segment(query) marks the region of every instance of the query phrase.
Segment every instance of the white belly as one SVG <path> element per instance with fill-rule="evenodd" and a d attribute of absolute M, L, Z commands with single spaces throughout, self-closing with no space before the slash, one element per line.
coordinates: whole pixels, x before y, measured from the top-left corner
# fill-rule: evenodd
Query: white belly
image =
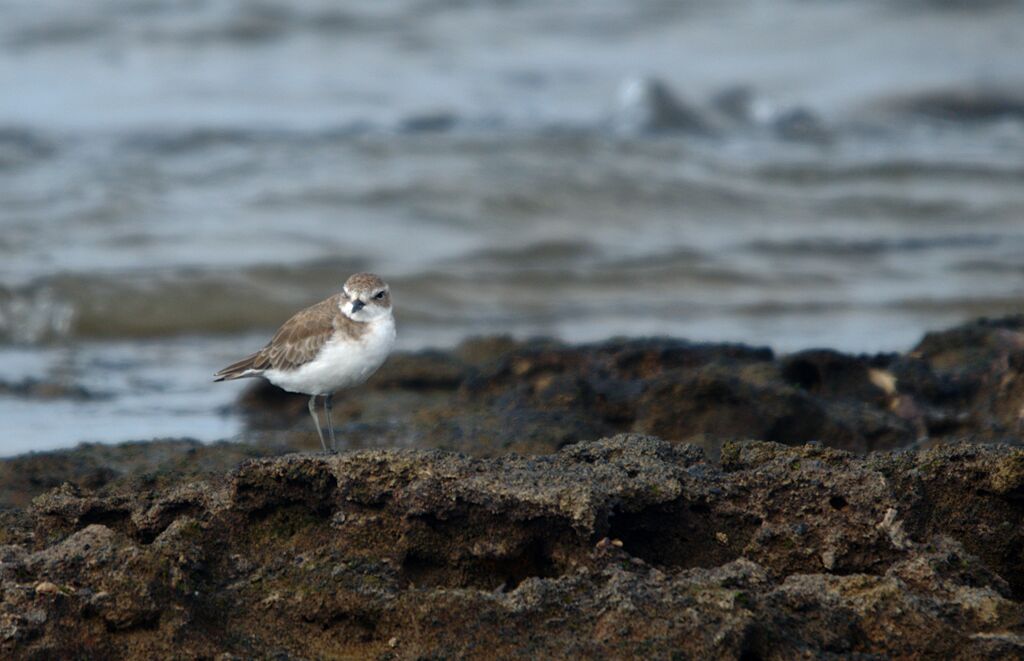
<path fill-rule="evenodd" d="M 393 317 L 389 316 L 369 322 L 367 332 L 356 341 L 337 335 L 326 343 L 314 360 L 294 370 L 268 370 L 262 375 L 275 385 L 287 391 L 315 395 L 323 395 L 339 389 L 360 384 L 370 377 L 383 363 L 393 348 L 395 337 L 395 327 Z"/>

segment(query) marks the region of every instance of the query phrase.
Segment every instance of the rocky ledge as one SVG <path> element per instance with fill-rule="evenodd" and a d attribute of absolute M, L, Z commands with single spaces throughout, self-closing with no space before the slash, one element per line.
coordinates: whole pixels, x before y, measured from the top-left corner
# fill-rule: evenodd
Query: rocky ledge
<path fill-rule="evenodd" d="M 205 444 L 175 439 L 111 446 L 96 445 L 0 460 L 0 658 L 434 659 L 449 658 L 721 658 L 725 659 L 1024 658 L 1024 355 L 1024 317 L 1009 317 L 928 334 L 911 352 L 860 357 L 819 349 L 780 357 L 765 348 L 664 339 L 618 340 L 583 346 L 499 338 L 469 341 L 451 351 L 395 355 L 371 382 L 338 398 L 335 416 L 349 451 L 338 455 L 288 453 L 318 446 L 301 399 L 255 383 L 237 404 L 247 420 L 246 442 Z"/>
<path fill-rule="evenodd" d="M 450 352 L 425 352 L 394 356 L 364 388 L 338 393 L 334 420 L 343 421 L 339 436 L 352 448 L 405 447 L 447 448 L 476 456 L 496 456 L 512 451 L 524 454 L 551 453 L 570 443 L 627 433 L 651 434 L 672 442 L 698 444 L 714 459 L 725 441 L 752 439 L 798 444 L 814 441 L 860 453 L 965 440 L 1018 442 L 1024 429 L 1024 316 L 974 322 L 927 335 L 907 354 L 850 355 L 823 348 L 779 356 L 769 349 L 735 344 L 700 344 L 677 339 L 614 340 L 590 345 L 567 345 L 545 340 L 517 342 L 497 337 L 468 341 Z M 306 410 L 306 400 L 257 381 L 239 402 L 253 435 L 274 428 L 307 430 L 305 448 L 319 447 Z"/>
<path fill-rule="evenodd" d="M 724 659 L 915 658 L 1012 659 L 1024 657 L 1024 451 L 1004 446 L 948 445 L 926 450 L 876 453 L 863 457 L 817 445 L 788 446 L 766 442 L 727 443 L 713 462 L 698 447 L 639 435 L 621 435 L 536 457 L 475 458 L 437 450 L 366 450 L 334 455 L 291 455 L 247 460 L 230 472 L 177 481 L 166 476 L 116 480 L 94 491 L 67 485 L 38 497 L 28 509 L 5 509 L 0 530 L 0 656 L 7 658 L 429 659 L 452 658 L 720 658 Z"/>
<path fill-rule="evenodd" d="M 365 386 L 337 393 L 334 418 L 346 449 L 410 448 L 447 449 L 478 457 L 549 454 L 571 444 L 626 433 L 653 435 L 677 444 L 695 444 L 716 460 L 724 442 L 753 439 L 793 445 L 814 441 L 856 453 L 970 441 L 1019 445 L 1024 431 L 1024 316 L 974 322 L 926 336 L 906 354 L 851 355 L 823 349 L 778 356 L 771 349 L 734 344 L 694 343 L 678 339 L 612 340 L 592 345 L 568 345 L 548 340 L 518 341 L 500 337 L 469 340 L 452 350 L 397 354 Z M 118 445 L 86 444 L 72 449 L 0 459 L 0 506 L 25 507 L 33 497 L 67 482 L 94 489 L 126 477 L 152 474 L 180 476 L 230 470 L 243 459 L 320 448 L 306 409 L 306 400 L 254 379 L 235 406 L 247 422 L 243 441 L 206 444 L 187 439 L 162 439 Z"/>

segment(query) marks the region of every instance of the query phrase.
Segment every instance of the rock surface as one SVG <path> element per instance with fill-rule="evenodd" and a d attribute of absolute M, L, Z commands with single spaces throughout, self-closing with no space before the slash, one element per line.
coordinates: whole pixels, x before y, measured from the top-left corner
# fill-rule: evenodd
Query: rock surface
<path fill-rule="evenodd" d="M 1018 442 L 1024 425 L 1024 316 L 981 321 L 928 335 L 909 353 L 856 356 L 829 350 L 814 350 L 778 357 L 770 349 L 727 344 L 697 344 L 675 339 L 617 340 L 592 345 L 568 346 L 549 341 L 516 342 L 499 338 L 469 341 L 449 353 L 427 352 L 394 356 L 364 388 L 337 393 L 335 407 L 340 436 L 352 448 L 397 447 L 446 448 L 478 456 L 497 456 L 511 451 L 528 454 L 553 452 L 567 444 L 622 433 L 653 434 L 670 441 L 699 444 L 714 458 L 724 441 L 754 439 L 793 444 L 815 441 L 860 453 L 965 440 Z M 252 432 L 293 427 L 308 432 L 304 448 L 317 447 L 302 396 L 293 396 L 256 381 L 240 402 Z"/>
<path fill-rule="evenodd" d="M 8 510 L 0 544 L 0 652 L 4 658 L 572 658 L 721 658 L 725 659 L 912 658 L 1012 659 L 1024 656 L 1024 450 L 968 444 L 860 457 L 814 444 L 794 447 L 762 442 L 729 443 L 718 462 L 707 461 L 700 449 L 636 434 L 567 447 L 553 456 L 480 459 L 435 450 L 361 451 L 332 456 L 298 455 L 249 460 L 229 474 L 175 481 L 126 480 L 93 492 L 66 485 L 39 497 L 27 511 Z"/>
<path fill-rule="evenodd" d="M 549 341 L 474 340 L 453 351 L 398 355 L 365 387 L 345 393 L 335 408 L 352 451 L 335 456 L 284 453 L 318 445 L 314 434 L 270 430 L 307 427 L 305 401 L 255 383 L 238 404 L 248 415 L 248 442 L 204 445 L 186 439 L 79 448 L 0 460 L 0 658 L 279 658 L 653 658 L 794 659 L 905 658 L 1024 659 L 1024 449 L 1019 447 L 1024 406 L 1024 316 L 977 322 L 927 336 L 909 353 L 857 357 L 821 349 L 779 357 L 767 349 L 655 339 L 572 347 Z"/>
<path fill-rule="evenodd" d="M 178 478 L 199 473 L 229 470 L 246 458 L 283 454 L 293 448 L 272 442 L 260 443 L 222 442 L 205 444 L 189 439 L 155 439 L 150 441 L 125 443 L 116 445 L 85 443 L 70 449 L 22 455 L 0 460 L 0 506 L 25 507 L 37 495 L 67 482 L 89 489 L 99 488 L 121 477 L 150 475 L 171 474 Z"/>
<path fill-rule="evenodd" d="M 348 449 L 399 448 L 442 448 L 480 457 L 551 453 L 569 444 L 624 433 L 653 434 L 672 442 L 698 444 L 714 459 L 724 442 L 751 439 L 797 444 L 814 441 L 859 453 L 962 441 L 1019 443 L 1024 427 L 1024 316 L 976 322 L 926 336 L 910 353 L 853 356 L 822 348 L 778 357 L 770 349 L 731 344 L 698 344 L 676 339 L 617 340 L 575 347 L 547 340 L 518 342 L 502 337 L 469 340 L 450 352 L 431 351 L 394 355 L 366 386 L 336 394 L 334 416 L 342 442 Z M 320 448 L 306 410 L 306 397 L 289 394 L 256 379 L 237 403 L 247 425 L 244 442 L 205 444 L 186 439 L 166 439 L 114 446 L 97 444 L 0 460 L 0 505 L 24 506 L 35 496 L 66 481 L 94 489 L 120 477 L 168 471 L 187 474 L 228 470 L 244 458 Z"/>

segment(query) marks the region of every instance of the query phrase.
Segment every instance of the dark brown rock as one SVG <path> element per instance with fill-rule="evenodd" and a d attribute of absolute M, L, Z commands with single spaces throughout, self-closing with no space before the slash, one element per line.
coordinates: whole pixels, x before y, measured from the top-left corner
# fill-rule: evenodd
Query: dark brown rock
<path fill-rule="evenodd" d="M 47 452 L 27 454 L 0 460 L 0 506 L 26 506 L 34 496 L 67 482 L 88 489 L 96 489 L 119 477 L 164 473 L 187 474 L 228 470 L 246 458 L 281 454 L 290 448 L 273 442 L 247 443 L 224 442 L 204 444 L 192 439 L 155 439 L 151 441 L 116 444 L 83 443 L 74 448 Z"/>
<path fill-rule="evenodd" d="M 349 447 L 438 447 L 480 456 L 494 456 L 511 451 L 533 454 L 547 453 L 574 442 L 624 432 L 654 434 L 671 441 L 698 443 L 714 457 L 723 441 L 757 439 L 793 444 L 814 441 L 858 452 L 964 440 L 1016 441 L 1024 427 L 1024 318 L 1012 317 L 999 320 L 981 320 L 944 332 L 928 334 L 914 350 L 904 355 L 852 356 L 829 350 L 806 351 L 778 358 L 767 349 L 725 344 L 696 344 L 672 339 L 616 340 L 591 345 L 569 346 L 544 339 L 518 343 L 505 338 L 475 339 L 449 353 L 429 352 L 394 356 L 366 387 L 339 393 L 335 404 L 342 437 Z M 253 431 L 307 427 L 305 397 L 288 395 L 260 382 L 245 395 L 242 404 Z M 316 447 L 311 430 L 301 447 Z"/>
<path fill-rule="evenodd" d="M 477 459 L 440 451 L 363 451 L 332 456 L 296 455 L 248 461 L 230 475 L 142 481 L 121 478 L 94 492 L 66 487 L 45 494 L 21 517 L 8 518 L 8 544 L 0 547 L 0 652 L 6 658 L 80 657 L 383 658 L 763 658 L 1018 658 L 1024 651 L 1024 608 L 1022 449 L 968 445 L 860 457 L 824 446 L 745 442 L 725 445 L 720 462 L 708 462 L 697 447 L 628 435 L 566 447 L 558 455 Z"/>
<path fill-rule="evenodd" d="M 907 355 L 852 356 L 821 349 L 777 358 L 767 349 L 663 339 L 614 341 L 584 346 L 493 337 L 469 341 L 453 351 L 396 355 L 367 386 L 338 395 L 335 415 L 350 446 L 444 448 L 464 451 L 398 449 L 256 458 L 318 445 L 312 433 L 286 438 L 266 430 L 309 425 L 304 400 L 256 383 L 240 404 L 255 432 L 252 444 L 161 441 L 114 446 L 92 445 L 0 461 L 0 658 L 707 658 L 743 659 L 896 658 L 1013 659 L 1024 655 L 1024 449 L 957 442 L 1019 441 L 1024 400 L 1024 316 L 976 322 L 927 336 Z"/>

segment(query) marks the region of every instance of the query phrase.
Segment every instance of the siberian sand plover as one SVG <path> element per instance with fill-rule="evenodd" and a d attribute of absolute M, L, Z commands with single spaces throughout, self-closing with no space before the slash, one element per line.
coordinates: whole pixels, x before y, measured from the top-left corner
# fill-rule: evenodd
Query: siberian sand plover
<path fill-rule="evenodd" d="M 308 407 L 315 424 L 323 450 L 327 450 L 316 408 L 316 396 L 324 395 L 324 409 L 333 451 L 338 449 L 331 415 L 333 391 L 362 383 L 380 367 L 392 350 L 396 334 L 389 286 L 378 276 L 370 273 L 356 273 L 346 281 L 341 292 L 299 312 L 282 325 L 267 345 L 255 353 L 217 372 L 215 381 L 261 376 L 286 391 L 310 395 Z"/>

